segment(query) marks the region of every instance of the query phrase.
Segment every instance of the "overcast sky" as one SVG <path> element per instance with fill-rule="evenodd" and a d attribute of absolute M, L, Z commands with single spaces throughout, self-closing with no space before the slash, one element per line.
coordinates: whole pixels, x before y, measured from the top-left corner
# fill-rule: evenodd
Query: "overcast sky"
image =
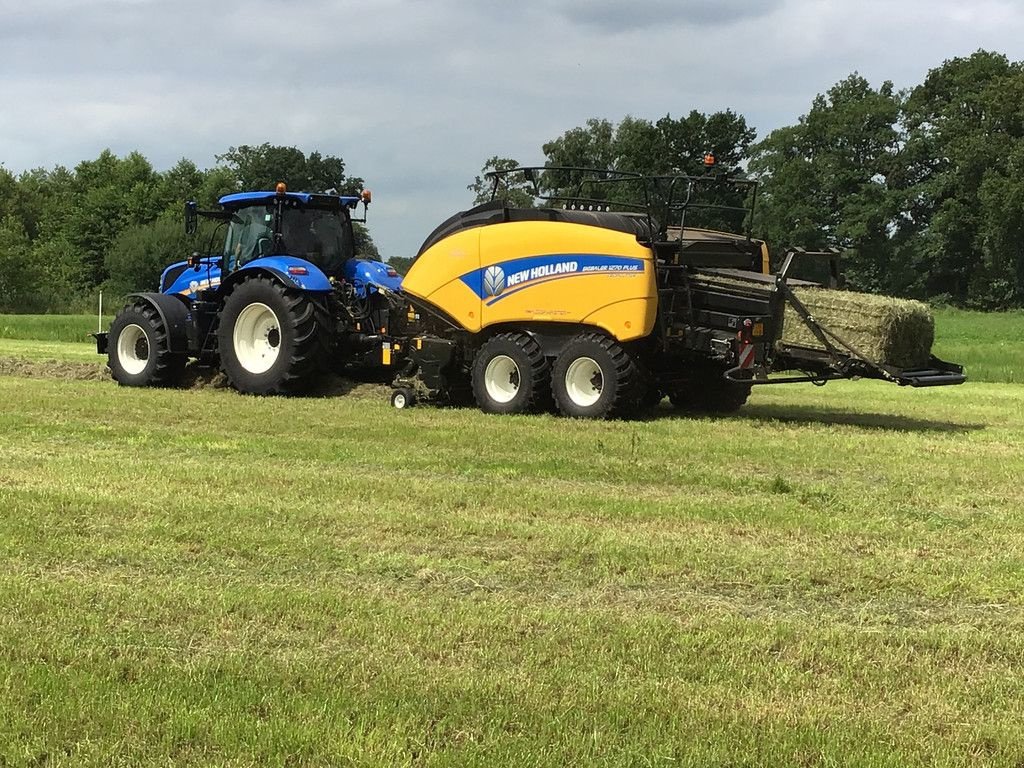
<path fill-rule="evenodd" d="M 856 69 L 876 86 L 888 78 L 901 88 L 914 85 L 943 60 L 985 48 L 1024 60 L 1024 0 L 412 0 L 220 0 L 0 0 L 0 163 L 15 173 L 34 167 L 72 166 L 109 148 L 119 155 L 138 149 L 161 171 L 185 156 L 205 168 L 230 146 L 271 142 L 343 157 L 351 174 L 363 177 L 374 194 L 370 228 L 383 256 L 411 256 L 436 223 L 472 202 L 466 187 L 488 157 L 498 155 L 541 164 L 541 145 L 589 118 L 656 117 L 730 108 L 744 115 L 760 136 L 805 114 L 813 97 Z"/>

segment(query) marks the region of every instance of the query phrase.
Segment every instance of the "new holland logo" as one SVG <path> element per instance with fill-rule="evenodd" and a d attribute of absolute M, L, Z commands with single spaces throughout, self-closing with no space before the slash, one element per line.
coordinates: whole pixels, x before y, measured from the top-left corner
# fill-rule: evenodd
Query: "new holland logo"
<path fill-rule="evenodd" d="M 506 279 L 504 271 L 500 266 L 495 265 L 487 268 L 484 273 L 483 278 L 483 287 L 484 291 L 487 296 L 498 296 L 505 290 L 506 284 Z"/>

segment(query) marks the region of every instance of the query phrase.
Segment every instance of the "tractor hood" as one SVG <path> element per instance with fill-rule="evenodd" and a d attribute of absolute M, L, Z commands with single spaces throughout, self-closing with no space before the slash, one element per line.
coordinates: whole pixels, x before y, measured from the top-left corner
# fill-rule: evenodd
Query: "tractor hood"
<path fill-rule="evenodd" d="M 368 293 L 376 290 L 375 286 L 381 286 L 392 291 L 397 291 L 401 288 L 402 278 L 393 267 L 378 261 L 371 261 L 354 258 L 348 260 L 343 267 L 343 276 L 348 282 L 352 283 L 358 295 L 365 297 Z"/>

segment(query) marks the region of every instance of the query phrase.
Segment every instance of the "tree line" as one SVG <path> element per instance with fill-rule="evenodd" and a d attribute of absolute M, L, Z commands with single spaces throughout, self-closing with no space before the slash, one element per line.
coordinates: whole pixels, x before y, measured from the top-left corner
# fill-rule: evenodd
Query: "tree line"
<path fill-rule="evenodd" d="M 542 146 L 545 165 L 625 170 L 651 175 L 701 172 L 703 156 L 710 150 L 717 158 L 719 172 L 759 181 L 757 210 L 751 223 L 753 234 L 767 241 L 777 255 L 789 246 L 842 248 L 849 288 L 983 309 L 1005 309 L 1024 306 L 1024 67 L 995 52 L 979 51 L 968 57 L 951 59 L 929 72 L 921 85 L 898 92 L 890 81 L 876 88 L 856 72 L 816 97 L 797 124 L 776 129 L 759 141 L 743 116 L 730 110 L 650 121 L 627 116 L 618 122 L 594 118 Z M 533 205 L 532 182 L 548 194 L 556 193 L 571 181 L 546 172 L 539 180 L 515 177 L 498 191 L 517 205 Z M 491 197 L 491 181 L 480 175 L 468 187 L 479 203 Z M 513 159 L 495 156 L 484 164 L 483 172 L 517 166 Z M 720 220 L 704 218 L 693 223 L 732 229 Z"/>
<path fill-rule="evenodd" d="M 789 246 L 842 248 L 848 287 L 981 309 L 1024 307 L 1024 65 L 995 52 L 979 51 L 970 56 L 946 61 L 912 89 L 896 90 L 890 81 L 876 88 L 856 72 L 818 96 L 794 125 L 778 128 L 761 139 L 741 114 L 730 110 L 648 120 L 627 116 L 616 122 L 596 117 L 541 146 L 545 165 L 631 171 L 651 175 L 700 172 L 706 151 L 716 155 L 718 172 L 759 181 L 757 213 L 747 224 L 778 253 Z M 16 176 L 0 166 L 0 311 L 51 312 L 84 309 L 100 287 L 115 294 L 155 286 L 161 268 L 195 250 L 215 252 L 219 247 L 209 230 L 201 230 L 199 241 L 186 239 L 182 226 L 182 202 L 189 198 L 211 207 L 221 195 L 244 189 L 267 189 L 282 178 L 294 189 L 355 193 L 363 180 L 347 174 L 342 158 L 267 144 L 230 148 L 206 171 L 186 159 L 160 173 L 137 151 L 120 158 L 108 151 L 73 168 L 35 169 Z M 535 182 L 549 194 L 575 181 L 552 172 L 539 179 L 514 178 L 500 193 L 517 205 L 532 205 Z M 727 221 L 723 214 L 704 214 L 686 222 L 738 231 L 744 222 Z M 468 186 L 478 202 L 490 199 L 490 182 L 481 174 Z M 377 256 L 371 237 L 361 226 L 357 235 L 361 254 Z M 513 159 L 494 156 L 484 164 L 483 172 L 519 165 Z M 412 259 L 391 257 L 401 272 Z M 727 194 L 718 202 L 735 203 Z"/>

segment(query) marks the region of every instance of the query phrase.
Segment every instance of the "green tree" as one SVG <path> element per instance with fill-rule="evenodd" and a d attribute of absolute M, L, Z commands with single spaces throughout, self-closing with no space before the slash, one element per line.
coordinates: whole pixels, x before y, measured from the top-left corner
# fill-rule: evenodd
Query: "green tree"
<path fill-rule="evenodd" d="M 549 165 L 636 172 L 648 175 L 699 174 L 704 172 L 703 159 L 708 150 L 715 154 L 719 173 L 738 174 L 756 133 L 743 117 L 729 110 L 706 114 L 693 110 L 685 117 L 673 118 L 668 114 L 654 122 L 627 116 L 616 125 L 605 119 L 589 119 L 585 126 L 571 129 L 558 138 L 544 144 L 542 149 Z"/>
<path fill-rule="evenodd" d="M 506 174 L 496 188 L 493 179 L 487 178 L 486 174 L 493 171 L 505 171 L 520 167 L 518 161 L 508 158 L 493 156 L 485 162 L 481 170 L 481 174 L 476 176 L 473 182 L 467 186 L 468 190 L 474 193 L 474 205 L 490 202 L 492 195 L 506 202 L 509 206 L 519 208 L 531 208 L 534 204 L 534 184 L 521 173 Z"/>
<path fill-rule="evenodd" d="M 32 246 L 32 259 L 41 286 L 45 286 L 39 311 L 64 313 L 79 311 L 91 302 L 87 300 L 92 291 L 93 286 L 84 273 L 84 266 L 76 249 L 63 238 L 38 239 Z"/>
<path fill-rule="evenodd" d="M 76 166 L 70 199 L 66 200 L 67 210 L 59 232 L 52 234 L 62 237 L 80 253 L 87 281 L 96 286 L 106 278 L 105 256 L 121 232 L 128 226 L 153 221 L 162 209 L 158 188 L 160 179 L 148 161 L 139 153 L 133 152 L 121 159 L 106 149 L 96 160 L 83 162 Z"/>
<path fill-rule="evenodd" d="M 296 147 L 277 146 L 265 143 L 258 146 L 243 145 L 229 148 L 223 155 L 217 156 L 218 162 L 233 172 L 240 189 L 249 190 L 273 190 L 277 182 L 284 181 L 293 191 L 322 192 L 333 188 L 341 194 L 357 194 L 363 187 L 363 179 L 345 176 L 345 162 L 339 157 L 312 152 L 308 156 Z"/>
<path fill-rule="evenodd" d="M 851 288 L 890 293 L 905 291 L 911 274 L 894 260 L 897 245 L 893 238 L 901 197 L 892 190 L 891 178 L 898 165 L 902 138 L 898 128 L 902 101 L 889 81 L 876 90 L 856 72 L 814 99 L 810 110 L 796 125 L 778 129 L 751 150 L 750 171 L 762 181 L 757 230 L 778 251 L 787 246 L 822 247 L 833 246 L 848 250 L 846 273 Z"/>
<path fill-rule="evenodd" d="M 607 171 L 623 171 L 651 176 L 705 175 L 704 156 L 711 150 L 719 161 L 711 175 L 718 179 L 743 177 L 742 163 L 756 134 L 742 116 L 728 110 L 707 115 L 694 110 L 678 120 L 669 114 L 654 122 L 627 116 L 616 125 L 605 119 L 589 119 L 585 126 L 574 128 L 542 146 L 549 166 L 566 166 Z M 598 174 L 550 170 L 543 175 L 542 185 L 547 193 L 560 196 L 583 197 L 623 204 L 643 205 L 649 199 L 661 216 L 670 215 L 663 207 L 669 200 L 677 203 L 686 198 L 686 184 L 664 180 L 655 185 L 620 180 L 614 183 L 593 183 L 588 180 L 608 178 Z M 745 191 L 726 184 L 700 183 L 694 202 L 708 205 L 743 206 L 746 199 Z M 734 230 L 743 228 L 742 216 L 738 213 L 694 207 L 687 214 L 687 225 Z"/>
<path fill-rule="evenodd" d="M 401 275 L 406 275 L 411 267 L 414 260 L 414 257 L 389 257 L 387 263 L 391 266 Z"/>
<path fill-rule="evenodd" d="M 236 174 L 232 169 L 222 166 L 217 166 L 204 172 L 202 181 L 194 199 L 201 207 L 208 208 L 215 206 L 218 200 L 225 195 L 240 191 L 242 187 Z"/>
<path fill-rule="evenodd" d="M 915 287 L 920 295 L 945 297 L 985 309 L 1017 305 L 1024 299 L 1024 265 L 1020 252 L 1021 159 L 1024 154 L 1024 67 L 995 52 L 979 51 L 969 57 L 951 59 L 929 72 L 924 82 L 910 92 L 903 115 L 907 134 L 904 170 L 905 212 L 900 224 L 911 245 L 907 253 L 918 276 Z"/>
<path fill-rule="evenodd" d="M 206 175 L 190 160 L 182 158 L 170 169 L 159 175 L 156 193 L 162 211 L 181 211 L 184 203 L 191 200 L 196 200 L 203 187 Z"/>
<path fill-rule="evenodd" d="M 16 178 L 4 167 L 0 165 L 0 220 L 6 219 L 13 216 L 20 219 L 19 194 L 18 184 Z"/>
<path fill-rule="evenodd" d="M 74 199 L 75 187 L 74 174 L 63 166 L 58 166 L 51 170 L 39 168 L 22 173 L 18 179 L 18 193 L 20 205 L 20 217 L 24 224 L 30 240 L 48 239 L 62 232 Z"/>
<path fill-rule="evenodd" d="M 0 312 L 28 312 L 41 311 L 44 307 L 44 293 L 45 289 L 38 266 L 31 257 L 31 248 L 29 238 L 21 221 L 14 216 L 8 214 L 0 222 Z"/>
<path fill-rule="evenodd" d="M 374 242 L 367 227 L 363 223 L 355 222 L 353 224 L 354 246 L 355 254 L 360 257 L 377 261 L 381 259 L 378 248 Z"/>

